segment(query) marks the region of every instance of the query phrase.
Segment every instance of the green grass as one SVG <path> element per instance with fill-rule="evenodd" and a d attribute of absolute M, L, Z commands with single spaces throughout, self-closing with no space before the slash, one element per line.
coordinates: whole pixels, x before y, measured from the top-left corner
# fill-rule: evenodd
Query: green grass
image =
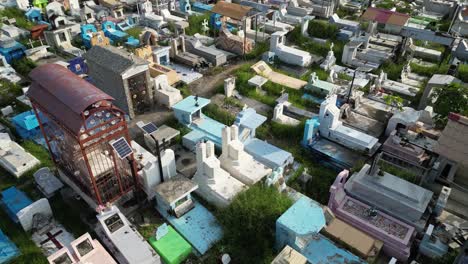
<path fill-rule="evenodd" d="M 334 24 L 329 23 L 329 21 L 323 20 L 318 20 L 317 19 L 309 21 L 308 32 L 310 36 L 323 39 L 334 39 L 339 31 L 338 27 Z"/>
<path fill-rule="evenodd" d="M 436 65 L 428 67 L 420 65 L 415 63 L 411 63 L 410 65 L 411 67 L 411 71 L 419 75 L 431 78 L 434 74 L 446 74 L 448 70 L 449 66 L 448 64 Z"/>
<path fill-rule="evenodd" d="M 208 12 L 207 14 L 205 14 L 197 16 L 193 15 L 188 18 L 189 25 L 190 26 L 185 29 L 185 34 L 189 35 L 193 35 L 197 33 L 202 34 L 203 34 L 203 28 L 202 24 L 205 19 L 209 21 L 210 15 Z"/>
<path fill-rule="evenodd" d="M 404 63 L 396 63 L 390 60 L 387 60 L 382 64 L 380 68 L 374 71 L 375 74 L 380 74 L 380 72 L 381 70 L 387 74 L 388 79 L 395 81 L 397 81 L 401 76 L 401 72 L 404 66 Z"/>
<path fill-rule="evenodd" d="M 415 174 L 408 170 L 402 169 L 389 164 L 381 161 L 379 164 L 381 170 L 410 182 L 417 184 L 417 181 L 419 177 Z"/>
<path fill-rule="evenodd" d="M 18 60 L 13 60 L 11 64 L 11 65 L 18 73 L 27 78 L 30 72 L 36 67 L 37 67 L 37 64 L 31 60 L 25 57 L 22 58 Z"/>
<path fill-rule="evenodd" d="M 275 225 L 276 221 L 293 203 L 291 199 L 284 194 L 279 193 L 276 189 L 265 187 L 262 185 L 254 185 L 247 190 L 238 194 L 227 208 L 219 210 L 216 215 L 224 230 L 224 237 L 220 245 L 233 259 L 233 263 L 254 263 L 258 264 L 271 262 L 275 254 L 273 250 L 275 241 Z"/>
<path fill-rule="evenodd" d="M 7 80 L 0 80 L 0 106 L 5 106 L 9 104 L 10 104 L 16 100 L 16 97 L 20 96 L 22 93 L 22 87 Z"/>
<path fill-rule="evenodd" d="M 185 98 L 191 95 L 191 92 L 188 86 L 189 85 L 184 84 L 182 85 L 177 87 L 177 89 L 179 89 L 183 98 Z"/>
<path fill-rule="evenodd" d="M 235 120 L 235 116 L 228 112 L 222 109 L 217 105 L 213 104 L 208 104 L 203 110 L 203 114 L 219 122 L 229 126 L 233 124 Z"/>
<path fill-rule="evenodd" d="M 260 59 L 263 53 L 269 51 L 269 42 L 262 42 L 258 41 L 255 45 L 254 49 L 249 53 L 244 57 L 248 60 Z"/>
<path fill-rule="evenodd" d="M 142 34 L 143 28 L 141 28 L 137 26 L 134 27 L 129 29 L 125 31 L 128 35 L 133 37 L 137 39 L 139 39 L 141 32 Z"/>
<path fill-rule="evenodd" d="M 232 97 L 228 97 L 224 99 L 224 104 L 240 108 L 244 107 L 243 106 L 243 105 L 239 100 Z"/>
<path fill-rule="evenodd" d="M 466 83 L 468 83 L 468 64 L 460 64 L 458 68 L 458 73 L 457 77 L 461 80 Z"/>
<path fill-rule="evenodd" d="M 28 30 L 30 30 L 35 24 L 26 19 L 25 14 L 25 12 L 15 7 L 8 7 L 0 11 L 0 15 L 5 17 L 12 18 L 16 19 L 16 25 L 21 28 Z"/>

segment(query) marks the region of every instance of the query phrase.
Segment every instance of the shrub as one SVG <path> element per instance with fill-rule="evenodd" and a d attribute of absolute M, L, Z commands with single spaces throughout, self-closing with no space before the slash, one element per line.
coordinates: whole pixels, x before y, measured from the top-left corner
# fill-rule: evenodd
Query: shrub
<path fill-rule="evenodd" d="M 449 66 L 448 64 L 436 65 L 428 67 L 420 65 L 415 63 L 411 63 L 410 65 L 411 67 L 411 72 L 424 76 L 431 78 L 434 74 L 446 74 L 448 70 Z"/>
<path fill-rule="evenodd" d="M 403 68 L 404 65 L 401 63 L 394 63 L 394 62 L 390 60 L 386 60 L 381 66 L 380 69 L 386 73 L 387 73 L 387 77 L 392 80 L 397 81 L 401 76 L 401 72 Z M 380 73 L 380 70 L 377 70 L 373 72 L 377 73 L 376 74 Z"/>
<path fill-rule="evenodd" d="M 34 25 L 34 23 L 28 20 L 25 16 L 25 12 L 15 7 L 8 7 L 0 11 L 0 15 L 10 18 L 15 18 L 16 20 L 16 25 L 21 28 L 28 30 L 30 30 Z"/>
<path fill-rule="evenodd" d="M 209 21 L 210 17 L 210 14 L 206 14 L 202 15 L 195 15 L 189 16 L 188 23 L 189 21 L 189 28 L 188 26 L 185 30 L 185 33 L 188 35 L 193 35 L 197 33 L 202 34 L 203 34 L 203 28 L 202 24 L 205 19 Z"/>
<path fill-rule="evenodd" d="M 207 116 L 217 121 L 229 126 L 233 124 L 235 120 L 235 116 L 234 116 L 230 113 L 222 109 L 218 106 L 214 104 L 209 104 L 203 109 L 203 113 Z"/>
<path fill-rule="evenodd" d="M 329 23 L 328 21 L 320 20 L 311 20 L 310 22 L 309 20 L 308 32 L 310 36 L 318 38 L 327 39 L 335 39 L 337 34 L 339 31 L 338 27 L 334 24 Z"/>
<path fill-rule="evenodd" d="M 219 211 L 217 217 L 224 229 L 224 243 L 226 246 L 226 251 L 229 252 L 235 263 L 269 263 L 273 257 L 273 251 L 275 239 L 275 225 L 276 221 L 292 204 L 291 199 L 284 194 L 279 193 L 276 189 L 256 185 L 245 191 L 239 194 L 228 207 Z"/>
<path fill-rule="evenodd" d="M 22 58 L 18 60 L 13 60 L 11 64 L 12 66 L 16 71 L 17 72 L 25 77 L 27 77 L 32 70 L 37 66 L 35 62 L 25 57 Z"/>
<path fill-rule="evenodd" d="M 21 96 L 22 92 L 21 86 L 18 85 L 10 82 L 11 81 L 5 80 L 0 80 L 0 106 L 4 106 L 13 102 L 17 96 Z"/>
<path fill-rule="evenodd" d="M 457 77 L 462 81 L 466 83 L 468 83 L 468 64 L 460 64 L 458 68 L 458 73 Z"/>
<path fill-rule="evenodd" d="M 463 115 L 468 115 L 468 87 L 460 84 L 453 83 L 442 87 L 438 87 L 434 88 L 431 97 L 434 101 L 433 105 L 434 111 L 437 114 L 435 119 L 436 123 L 439 127 L 444 127 L 447 122 L 447 119 L 450 112 L 459 113 Z"/>
<path fill-rule="evenodd" d="M 139 39 L 140 37 L 141 32 L 142 34 L 143 29 L 139 27 L 135 27 L 131 28 L 125 31 L 128 35 L 134 37 L 134 38 Z"/>
<path fill-rule="evenodd" d="M 267 42 L 258 42 L 255 44 L 255 48 L 249 53 L 245 55 L 247 56 L 245 58 L 249 60 L 258 59 L 262 56 L 262 54 L 268 51 L 269 51 L 269 43 Z M 259 32 L 258 34 L 260 34 Z"/>

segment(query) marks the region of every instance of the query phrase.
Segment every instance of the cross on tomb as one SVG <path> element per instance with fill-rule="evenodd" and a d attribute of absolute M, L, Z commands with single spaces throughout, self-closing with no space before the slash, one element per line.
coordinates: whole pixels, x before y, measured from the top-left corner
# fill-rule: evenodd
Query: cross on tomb
<path fill-rule="evenodd" d="M 62 244 L 55 238 L 62 233 L 63 233 L 63 230 L 60 230 L 53 234 L 50 232 L 48 232 L 46 233 L 47 239 L 46 239 L 39 244 L 43 245 L 50 241 L 59 249 L 63 248 Z"/>

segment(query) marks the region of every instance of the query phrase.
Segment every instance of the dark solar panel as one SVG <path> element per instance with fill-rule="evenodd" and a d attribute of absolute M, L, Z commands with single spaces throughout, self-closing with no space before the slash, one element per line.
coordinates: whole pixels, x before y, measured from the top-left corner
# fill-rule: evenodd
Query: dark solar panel
<path fill-rule="evenodd" d="M 120 159 L 123 159 L 127 157 L 133 153 L 132 149 L 124 137 L 121 137 L 112 143 L 111 145 L 113 148 L 117 153 Z"/>
<path fill-rule="evenodd" d="M 158 129 L 156 125 L 155 124 L 150 122 L 151 123 L 148 123 L 141 127 L 141 128 L 145 133 L 150 134 L 154 132 Z"/>

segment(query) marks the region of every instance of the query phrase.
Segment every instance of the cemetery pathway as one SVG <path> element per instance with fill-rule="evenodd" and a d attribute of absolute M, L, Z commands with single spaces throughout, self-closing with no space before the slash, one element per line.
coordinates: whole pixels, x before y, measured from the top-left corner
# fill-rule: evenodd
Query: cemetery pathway
<path fill-rule="evenodd" d="M 215 94 L 215 90 L 218 86 L 223 84 L 224 79 L 230 77 L 237 69 L 246 64 L 252 63 L 255 61 L 247 61 L 241 60 L 226 66 L 221 66 L 223 70 L 220 73 L 212 75 L 208 75 L 201 78 L 190 84 L 189 87 L 191 91 L 194 96 L 196 94 L 203 97 L 208 98 Z"/>

